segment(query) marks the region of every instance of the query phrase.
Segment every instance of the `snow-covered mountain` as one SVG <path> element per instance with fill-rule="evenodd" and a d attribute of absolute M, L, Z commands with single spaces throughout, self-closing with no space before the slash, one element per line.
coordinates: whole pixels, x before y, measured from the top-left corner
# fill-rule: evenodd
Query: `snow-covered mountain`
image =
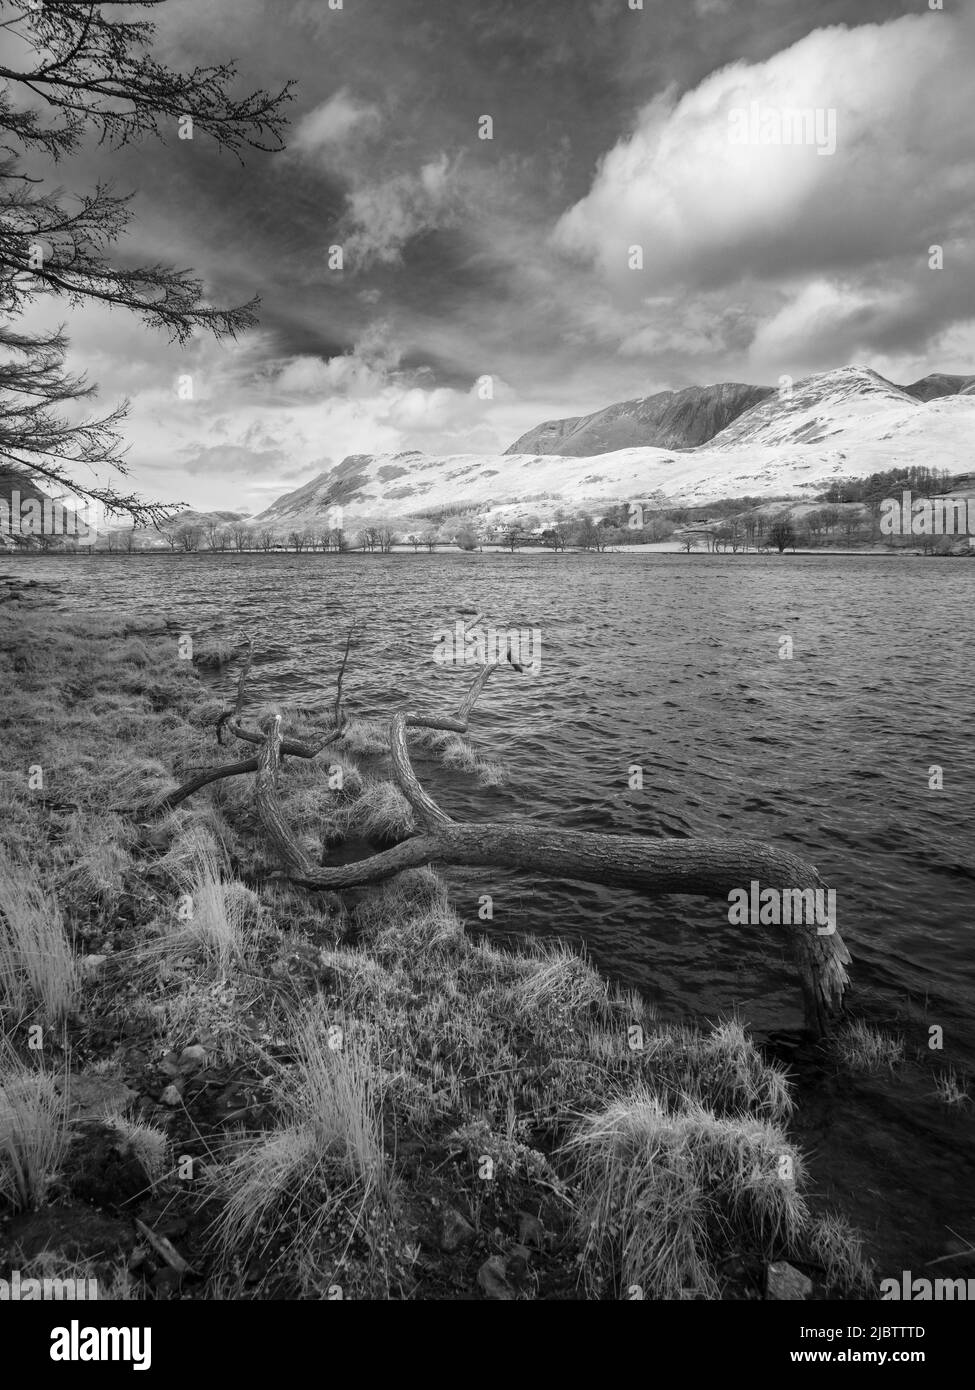
<path fill-rule="evenodd" d="M 544 523 L 558 510 L 591 510 L 626 499 L 655 499 L 662 504 L 701 504 L 726 496 L 810 495 L 834 478 L 922 464 L 956 473 L 970 471 L 975 440 L 975 393 L 954 385 L 954 394 L 925 397 L 937 378 L 927 378 L 910 388 L 900 388 L 866 367 L 850 366 L 806 378 L 759 399 L 701 446 L 679 450 L 640 446 L 581 457 L 539 453 L 430 456 L 415 452 L 392 455 L 355 455 L 278 500 L 250 524 L 288 530 L 327 525 L 330 509 L 341 506 L 346 530 L 358 522 L 385 520 L 422 528 L 425 515 L 467 507 L 496 522 L 534 514 Z M 970 383 L 972 378 L 940 378 L 947 383 Z"/>
<path fill-rule="evenodd" d="M 730 383 L 722 383 L 706 387 L 691 387 L 678 391 L 664 391 L 651 396 L 614 404 L 587 416 L 545 422 L 524 434 L 506 452 L 510 454 L 559 454 L 565 456 L 590 456 L 632 447 L 654 447 L 666 449 L 686 449 L 704 444 L 741 414 L 774 393 L 773 388 Z"/>

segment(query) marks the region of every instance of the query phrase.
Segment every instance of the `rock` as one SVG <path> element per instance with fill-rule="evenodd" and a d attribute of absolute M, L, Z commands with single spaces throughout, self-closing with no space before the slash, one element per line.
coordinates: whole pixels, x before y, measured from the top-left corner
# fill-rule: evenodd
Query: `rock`
<path fill-rule="evenodd" d="M 105 954 L 90 954 L 81 958 L 79 964 L 83 974 L 90 977 L 96 975 L 104 964 L 107 958 Z"/>
<path fill-rule="evenodd" d="M 520 1283 L 526 1274 L 531 1257 L 531 1251 L 523 1244 L 513 1244 L 508 1251 L 505 1258 L 505 1274 L 515 1284 Z"/>
<path fill-rule="evenodd" d="M 813 1291 L 813 1281 L 785 1261 L 768 1265 L 766 1284 L 766 1298 L 770 1300 L 785 1301 L 801 1301 L 811 1298 Z"/>
<path fill-rule="evenodd" d="M 181 1104 L 181 1094 L 179 1089 L 176 1085 L 171 1083 L 164 1089 L 160 1095 L 159 1100 L 161 1104 L 170 1107 L 175 1107 Z"/>
<path fill-rule="evenodd" d="M 544 1229 L 538 1217 L 523 1211 L 520 1215 L 518 1239 L 520 1245 L 539 1250 L 544 1249 Z"/>
<path fill-rule="evenodd" d="M 475 1238 L 475 1230 L 462 1214 L 454 1208 L 449 1207 L 442 1213 L 438 1243 L 440 1249 L 447 1253 L 454 1253 Z"/>
<path fill-rule="evenodd" d="M 145 847 L 163 853 L 167 851 L 171 843 L 172 837 L 166 830 L 147 824 L 140 824 L 140 843 Z"/>
<path fill-rule="evenodd" d="M 74 1120 L 99 1119 L 110 1113 L 126 1109 L 137 1099 L 137 1095 L 117 1073 L 106 1072 L 94 1074 L 69 1073 L 66 1079 L 66 1091 L 69 1119 Z M 59 1085 L 64 1089 L 65 1083 L 59 1081 Z"/>
<path fill-rule="evenodd" d="M 206 1066 L 207 1062 L 206 1050 L 201 1045 L 192 1045 L 183 1049 L 179 1056 L 178 1063 L 179 1071 L 187 1075 Z"/>
<path fill-rule="evenodd" d="M 515 1291 L 506 1278 L 506 1264 L 501 1256 L 492 1256 L 482 1264 L 477 1273 L 477 1282 L 488 1299 L 499 1301 L 511 1301 L 515 1299 Z"/>

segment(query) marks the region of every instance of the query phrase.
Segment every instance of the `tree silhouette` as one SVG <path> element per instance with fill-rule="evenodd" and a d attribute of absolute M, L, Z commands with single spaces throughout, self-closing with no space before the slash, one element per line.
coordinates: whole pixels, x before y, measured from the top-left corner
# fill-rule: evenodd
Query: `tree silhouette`
<path fill-rule="evenodd" d="M 118 427 L 128 411 L 126 402 L 102 417 L 71 423 L 56 409 L 92 395 L 95 387 L 63 370 L 66 341 L 62 332 L 44 336 L 20 333 L 11 325 L 37 295 L 57 295 L 74 305 L 98 301 L 138 313 L 149 326 L 163 328 L 180 344 L 201 328 L 219 337 L 233 336 L 256 323 L 257 300 L 222 309 L 207 302 L 202 283 L 189 272 L 155 264 L 133 267 L 115 262 L 110 249 L 131 222 L 130 195 L 118 196 L 106 182 L 72 199 L 27 168 L 40 153 L 54 164 L 77 149 L 87 133 L 116 148 L 150 136 L 161 139 L 182 129 L 209 138 L 241 159 L 245 148 L 270 151 L 282 148 L 283 111 L 292 83 L 274 95 L 262 90 L 238 99 L 228 94 L 237 72 L 232 62 L 177 72 L 157 62 L 148 51 L 156 25 L 127 17 L 130 11 L 153 10 L 166 0 L 124 0 L 108 5 L 70 0 L 7 0 L 2 7 L 15 13 L 3 23 L 10 45 L 23 55 L 17 65 L 0 66 L 0 312 L 6 321 L 0 325 L 0 456 L 26 473 L 101 504 L 111 513 L 128 513 L 136 523 L 159 522 L 174 509 L 78 476 L 78 465 L 128 472 Z"/>

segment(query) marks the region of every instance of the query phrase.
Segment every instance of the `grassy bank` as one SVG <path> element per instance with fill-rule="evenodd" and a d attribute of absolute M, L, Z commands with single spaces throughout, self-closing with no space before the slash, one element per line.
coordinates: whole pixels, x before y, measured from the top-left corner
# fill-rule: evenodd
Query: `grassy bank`
<path fill-rule="evenodd" d="M 79 621 L 44 589 L 0 589 L 3 846 L 0 867 L 0 999 L 5 1037 L 0 1064 L 0 1273 L 97 1276 L 103 1296 L 210 1298 L 750 1298 L 766 1296 L 770 1265 L 787 1261 L 827 1297 L 856 1297 L 871 1287 L 855 1232 L 808 1200 L 809 1166 L 788 1136 L 793 1090 L 733 1020 L 707 1031 L 659 1026 L 642 998 L 610 988 L 585 959 L 557 945 L 507 952 L 469 935 L 433 870 L 410 871 L 370 893 L 307 895 L 277 879 L 253 811 L 251 777 L 215 783 L 163 818 L 133 812 L 195 772 L 237 756 L 218 747 L 214 725 L 220 709 L 159 619 Z M 384 725 L 354 720 L 324 761 L 287 760 L 280 785 L 285 814 L 313 854 L 373 846 L 411 829 L 409 807 L 388 780 Z M 487 783 L 504 774 L 454 734 L 426 749 Z M 287 731 L 300 737 L 328 724 L 284 708 Z"/>

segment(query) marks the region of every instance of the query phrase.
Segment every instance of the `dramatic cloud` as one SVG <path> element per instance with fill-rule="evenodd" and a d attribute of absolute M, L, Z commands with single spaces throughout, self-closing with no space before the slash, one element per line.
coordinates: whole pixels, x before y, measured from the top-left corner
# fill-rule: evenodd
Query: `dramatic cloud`
<path fill-rule="evenodd" d="M 502 449 L 540 420 L 591 412 L 611 402 L 700 381 L 773 381 L 856 360 L 901 377 L 975 369 L 975 150 L 969 132 L 975 85 L 972 0 L 935 12 L 914 0 L 756 0 L 647 0 L 638 12 L 621 0 L 458 0 L 445 24 L 443 0 L 376 0 L 332 10 L 318 0 L 168 0 L 154 10 L 160 59 L 182 67 L 237 58 L 243 87 L 298 81 L 287 153 L 250 156 L 244 171 L 202 139 L 108 150 L 91 141 L 61 166 L 58 182 L 78 192 L 105 178 L 136 193 L 137 220 L 118 252 L 129 262 L 193 266 L 216 304 L 261 298 L 260 329 L 229 343 L 200 338 L 180 349 L 129 315 L 38 300 L 29 327 L 68 326 L 72 366 L 99 382 L 105 408 L 129 395 L 132 486 L 199 505 L 256 508 L 351 453 L 416 449 L 450 452 Z M 744 110 L 749 137 L 771 110 L 835 111 L 835 154 L 810 146 L 732 143 L 732 111 Z M 494 117 L 494 140 L 477 139 L 481 114 Z M 943 270 L 929 269 L 930 246 L 943 247 Z M 642 247 L 643 270 L 629 269 L 631 246 Z M 344 267 L 329 264 L 333 245 L 343 246 Z"/>
<path fill-rule="evenodd" d="M 968 121 L 975 94 L 970 22 L 964 18 L 930 14 L 879 25 L 819 30 L 759 65 L 730 64 L 681 96 L 672 90 L 658 95 L 641 111 L 635 130 L 605 155 L 589 193 L 560 219 L 554 237 L 559 248 L 591 258 L 616 285 L 633 290 L 635 273 L 629 269 L 630 246 L 643 248 L 643 283 L 649 288 L 674 282 L 705 286 L 867 262 L 892 254 L 927 255 L 928 243 L 970 223 L 975 190 L 965 175 L 974 167 Z M 736 111 L 750 114 L 755 106 L 759 123 L 749 134 L 775 136 L 775 114 L 803 110 L 822 113 L 818 135 L 827 135 L 826 113 L 835 113 L 836 153 L 821 153 L 816 144 L 734 143 Z"/>

